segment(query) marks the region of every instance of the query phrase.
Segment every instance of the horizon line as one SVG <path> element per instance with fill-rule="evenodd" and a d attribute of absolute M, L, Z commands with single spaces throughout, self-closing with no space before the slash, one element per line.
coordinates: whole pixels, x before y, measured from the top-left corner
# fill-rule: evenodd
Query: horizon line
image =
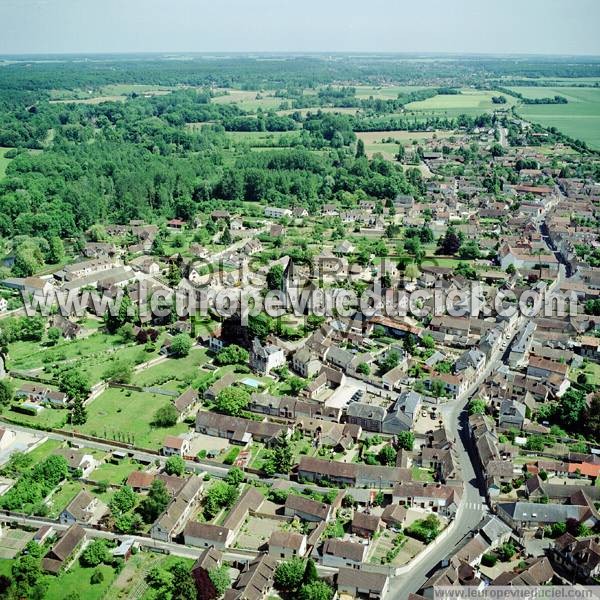
<path fill-rule="evenodd" d="M 334 55 L 347 56 L 403 56 L 416 57 L 420 56 L 437 57 L 486 57 L 509 58 L 523 57 L 574 58 L 600 59 L 600 54 L 580 53 L 563 53 L 507 52 L 469 51 L 421 51 L 413 50 L 409 51 L 343 50 L 205 50 L 145 50 L 141 51 L 129 50 L 123 50 L 115 51 L 103 50 L 101 51 L 66 51 L 0 52 L 0 58 L 9 57 L 56 57 L 115 56 L 153 56 L 160 55 L 183 56 L 187 55 L 202 56 L 219 56 L 238 55 L 242 56 L 263 55 L 283 56 L 288 55 L 301 56 L 305 55 L 314 56 Z"/>

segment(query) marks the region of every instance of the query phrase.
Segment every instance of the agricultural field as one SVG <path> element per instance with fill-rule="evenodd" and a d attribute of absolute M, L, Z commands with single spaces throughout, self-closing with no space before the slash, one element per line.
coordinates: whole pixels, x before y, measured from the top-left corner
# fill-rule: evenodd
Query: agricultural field
<path fill-rule="evenodd" d="M 485 112 L 489 112 L 501 108 L 508 108 L 516 103 L 516 99 L 507 96 L 507 104 L 503 105 L 495 105 L 492 101 L 492 96 L 498 95 L 497 92 L 469 89 L 462 89 L 460 94 L 450 95 L 440 95 L 420 101 L 410 103 L 405 107 L 407 112 L 419 114 L 423 114 L 452 117 L 456 117 L 461 114 L 465 114 L 469 116 L 476 116 Z"/>
<path fill-rule="evenodd" d="M 233 90 L 215 90 L 216 93 L 223 93 L 224 95 L 214 97 L 212 101 L 218 104 L 236 104 L 246 110 L 256 110 L 260 108 L 266 110 L 279 108 L 285 100 L 273 96 L 272 92 L 262 91 L 264 92 Z"/>
<path fill-rule="evenodd" d="M 414 92 L 425 89 L 425 86 L 356 86 L 356 98 L 367 99 L 371 97 L 378 99 L 384 99 L 388 100 L 393 99 L 397 99 L 399 95 Z"/>
<path fill-rule="evenodd" d="M 354 115 L 360 112 L 360 108 L 348 107 L 312 107 L 314 108 L 288 109 L 276 111 L 278 115 L 290 115 L 295 113 L 299 113 L 304 116 L 309 113 L 313 114 L 319 112 L 337 114 Z"/>
<path fill-rule="evenodd" d="M 568 100 L 568 104 L 530 105 L 520 105 L 517 112 L 524 118 L 548 127 L 555 127 L 564 133 L 574 138 L 583 140 L 595 149 L 600 149 L 600 88 L 554 87 L 515 87 L 511 89 L 529 98 L 552 97 L 559 94 Z"/>
<path fill-rule="evenodd" d="M 300 138 L 301 131 L 291 131 L 289 132 L 227 132 L 226 136 L 236 144 L 246 144 L 252 148 L 273 147 L 290 147 L 294 141 Z"/>

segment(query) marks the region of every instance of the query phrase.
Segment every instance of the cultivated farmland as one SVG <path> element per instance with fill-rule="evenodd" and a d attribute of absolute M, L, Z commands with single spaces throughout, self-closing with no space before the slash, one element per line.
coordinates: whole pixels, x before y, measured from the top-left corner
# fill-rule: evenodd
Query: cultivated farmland
<path fill-rule="evenodd" d="M 547 127 L 555 127 L 571 137 L 583 140 L 595 148 L 600 148 L 600 89 L 594 88 L 558 87 L 516 87 L 512 89 L 529 98 L 552 97 L 556 95 L 563 96 L 568 100 L 568 104 L 554 104 L 522 105 L 518 107 L 519 114 L 524 118 L 541 124 Z"/>

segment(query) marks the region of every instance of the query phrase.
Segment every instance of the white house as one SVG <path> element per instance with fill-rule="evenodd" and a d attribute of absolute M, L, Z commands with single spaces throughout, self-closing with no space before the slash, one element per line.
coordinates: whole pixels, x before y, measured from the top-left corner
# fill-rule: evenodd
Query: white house
<path fill-rule="evenodd" d="M 271 206 L 267 206 L 264 210 L 264 215 L 267 217 L 274 218 L 291 217 L 293 212 L 289 209 Z"/>
<path fill-rule="evenodd" d="M 274 557 L 283 559 L 287 559 L 295 557 L 302 557 L 306 554 L 307 540 L 306 535 L 294 532 L 289 532 L 280 530 L 273 531 L 269 540 L 269 553 Z"/>
<path fill-rule="evenodd" d="M 267 375 L 273 369 L 277 368 L 286 364 L 285 354 L 282 348 L 269 344 L 263 346 L 257 337 L 253 341 L 250 357 L 250 367 L 260 374 Z"/>
<path fill-rule="evenodd" d="M 188 439 L 172 436 L 166 436 L 166 437 L 163 443 L 162 452 L 163 456 L 172 456 L 176 455 L 182 457 L 190 454 L 190 443 Z"/>

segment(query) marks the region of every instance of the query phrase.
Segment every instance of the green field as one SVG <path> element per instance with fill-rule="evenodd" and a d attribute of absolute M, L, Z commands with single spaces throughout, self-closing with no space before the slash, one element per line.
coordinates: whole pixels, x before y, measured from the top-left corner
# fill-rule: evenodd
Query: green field
<path fill-rule="evenodd" d="M 365 149 L 368 156 L 371 156 L 376 153 L 381 153 L 387 160 L 395 160 L 395 156 L 398 150 L 398 144 L 400 143 L 405 147 L 410 147 L 414 142 L 418 143 L 434 139 L 440 140 L 451 136 L 453 132 L 443 131 L 415 132 L 399 130 L 394 131 L 362 132 L 357 133 L 357 138 L 362 139 L 365 145 Z M 393 142 L 389 141 L 392 138 Z"/>
<path fill-rule="evenodd" d="M 148 387 L 160 387 L 171 390 L 176 391 L 182 388 L 186 388 L 200 373 L 198 368 L 209 360 L 205 349 L 193 348 L 187 356 L 177 359 L 171 358 L 139 372 L 134 375 L 133 382 L 136 385 Z"/>
<path fill-rule="evenodd" d="M 77 594 L 77 597 L 84 598 L 87 600 L 99 600 L 103 598 L 111 585 L 115 577 L 115 572 L 112 566 L 102 565 L 95 568 L 85 568 L 80 566 L 78 562 L 67 572 L 62 573 L 57 577 L 49 577 L 50 584 L 44 596 L 45 600 L 62 600 L 67 596 L 71 594 Z M 104 576 L 103 582 L 96 584 L 90 584 L 91 575 L 97 570 L 101 571 Z"/>
<path fill-rule="evenodd" d="M 125 459 L 116 464 L 108 462 L 103 463 L 91 473 L 90 480 L 97 482 L 106 482 L 112 485 L 117 485 L 122 484 L 133 471 L 141 470 L 142 465 L 130 459 Z"/>
<path fill-rule="evenodd" d="M 292 142 L 300 137 L 300 131 L 280 132 L 227 132 L 226 136 L 237 144 L 243 143 L 253 147 L 288 146 L 292 144 Z"/>
<path fill-rule="evenodd" d="M 29 456 L 34 464 L 38 463 L 54 453 L 54 451 L 62 446 L 62 442 L 58 440 L 51 439 L 47 439 L 47 440 L 28 453 Z"/>
<path fill-rule="evenodd" d="M 4 156 L 6 152 L 12 149 L 13 148 L 0 147 L 0 178 L 4 177 L 6 170 L 7 167 L 11 160 L 12 159 L 5 158 L 5 156 Z"/>
<path fill-rule="evenodd" d="M 469 89 L 462 89 L 460 94 L 452 95 L 440 95 L 420 101 L 410 103 L 406 106 L 406 110 L 413 112 L 441 116 L 455 117 L 461 114 L 466 114 L 472 116 L 478 115 L 482 113 L 509 107 L 514 104 L 516 99 L 507 96 L 507 104 L 503 105 L 494 105 L 491 98 L 499 93 L 495 92 Z"/>
<path fill-rule="evenodd" d="M 131 391 L 117 388 L 109 388 L 87 406 L 88 417 L 87 422 L 82 426 L 75 428 L 82 432 L 110 440 L 131 439 L 136 446 L 152 449 L 160 449 L 166 435 L 177 435 L 185 432 L 189 429 L 185 423 L 181 423 L 169 428 L 156 428 L 151 425 L 156 411 L 171 401 L 165 395 Z"/>
<path fill-rule="evenodd" d="M 85 357 L 104 355 L 122 344 L 121 337 L 98 332 L 87 337 L 69 341 L 62 339 L 56 346 L 45 346 L 33 341 L 19 341 L 9 344 L 9 364 L 11 369 L 22 370 L 29 370 L 42 367 L 47 364 Z"/>
<path fill-rule="evenodd" d="M 585 141 L 596 149 L 600 149 L 600 89 L 592 88 L 558 87 L 518 87 L 510 88 L 526 97 L 533 98 L 551 97 L 558 95 L 567 98 L 569 104 L 541 105 L 519 105 L 518 112 L 524 118 L 547 127 L 555 127 L 571 137 Z"/>
<path fill-rule="evenodd" d="M 217 96 L 211 101 L 218 104 L 236 104 L 245 109 L 252 111 L 261 108 L 265 110 L 279 108 L 285 99 L 273 97 L 272 92 L 243 91 L 239 90 L 221 90 L 221 93 L 225 92 L 225 95 Z"/>
<path fill-rule="evenodd" d="M 367 99 L 371 97 L 378 99 L 397 99 L 400 94 L 406 94 L 424 89 L 425 89 L 425 86 L 356 86 L 356 98 Z"/>

